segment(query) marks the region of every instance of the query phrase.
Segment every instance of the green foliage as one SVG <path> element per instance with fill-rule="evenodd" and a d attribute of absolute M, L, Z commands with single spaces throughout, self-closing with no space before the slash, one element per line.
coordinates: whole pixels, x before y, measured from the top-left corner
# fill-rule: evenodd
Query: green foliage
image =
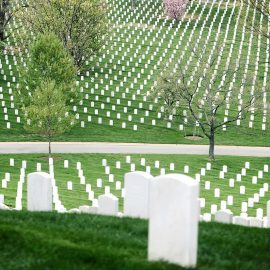
<path fill-rule="evenodd" d="M 72 55 L 77 66 L 81 68 L 89 57 L 97 53 L 103 44 L 104 40 L 103 36 L 107 33 L 106 4 L 101 0 L 55 0 L 51 1 L 37 0 L 28 0 L 28 9 L 24 9 L 16 16 L 22 21 L 22 25 L 33 32 L 36 36 L 40 33 L 52 32 L 59 38 L 65 47 L 70 53 Z M 21 36 L 26 44 L 29 37 L 25 36 Z"/>
<path fill-rule="evenodd" d="M 77 94 L 75 86 L 76 69 L 72 58 L 63 46 L 61 42 L 54 34 L 46 33 L 38 36 L 36 41 L 34 41 L 29 50 L 29 57 L 27 60 L 26 66 L 20 66 L 19 69 L 21 77 L 21 86 L 19 89 L 19 100 L 22 106 L 28 106 L 31 101 L 31 97 L 43 81 L 54 81 L 58 88 L 61 88 L 66 96 L 67 103 L 74 103 L 77 98 Z"/>
<path fill-rule="evenodd" d="M 27 121 L 24 127 L 27 131 L 44 136 L 49 142 L 49 153 L 51 153 L 50 144 L 54 136 L 62 134 L 73 126 L 75 120 L 73 115 L 69 115 L 70 105 L 77 102 L 79 97 L 77 89 L 75 86 L 76 70 L 72 57 L 68 53 L 59 39 L 52 33 L 40 34 L 35 42 L 30 46 L 29 57 L 25 66 L 20 66 L 21 83 L 17 93 L 18 97 L 17 99 Z"/>
<path fill-rule="evenodd" d="M 71 128 L 74 123 L 74 116 L 68 114 L 69 109 L 65 101 L 65 95 L 61 87 L 56 86 L 56 82 L 52 81 L 46 81 L 41 83 L 34 93 L 30 105 L 24 108 L 24 112 L 27 117 L 30 121 L 25 124 L 25 130 L 44 136 L 50 140 L 55 136 L 63 133 Z"/>
<path fill-rule="evenodd" d="M 170 270 L 179 270 L 184 268 L 164 262 L 147 262 L 147 221 L 136 219 L 110 217 L 90 215 L 18 212 L 10 211 L 6 212 L 0 211 L 0 242 L 1 246 L 0 261 L 0 269 L 10 270 L 25 269 L 43 269 L 72 270 L 76 269 L 85 270 L 134 270 Z M 212 223 L 200 223 L 199 230 L 198 263 L 197 269 L 203 270 L 210 269 L 215 270 L 228 269 L 251 270 L 255 269 L 268 270 L 270 266 L 270 243 L 269 230 L 263 229 L 249 228 L 240 226 Z"/>

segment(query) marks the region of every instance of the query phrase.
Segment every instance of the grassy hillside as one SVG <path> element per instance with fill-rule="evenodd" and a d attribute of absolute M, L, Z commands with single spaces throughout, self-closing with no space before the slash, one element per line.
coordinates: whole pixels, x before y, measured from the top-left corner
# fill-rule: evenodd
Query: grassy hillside
<path fill-rule="evenodd" d="M 91 184 L 91 189 L 94 193 L 95 199 L 105 192 L 105 186 L 110 188 L 110 192 L 119 198 L 120 208 L 122 212 L 123 199 L 121 195 L 121 191 L 124 187 L 124 174 L 131 171 L 131 164 L 127 163 L 125 155 L 117 154 L 58 154 L 54 156 L 54 173 L 60 198 L 64 206 L 68 209 L 85 205 L 90 205 L 93 203 L 89 199 L 86 190 L 86 184 Z M 265 183 L 270 184 L 270 167 L 268 172 L 263 172 L 263 178 L 257 180 L 257 183 L 252 183 L 252 176 L 258 176 L 258 170 L 262 171 L 265 165 L 270 165 L 270 158 L 237 157 L 229 156 L 218 156 L 216 161 L 211 164 L 211 170 L 206 170 L 206 174 L 200 178 L 200 197 L 205 199 L 205 207 L 201 209 L 201 213 L 209 213 L 212 204 L 216 204 L 219 210 L 222 201 L 227 201 L 227 196 L 234 195 L 233 205 L 226 206 L 236 215 L 239 215 L 241 211 L 241 203 L 246 202 L 262 189 Z M 207 156 L 177 155 L 131 155 L 131 163 L 135 164 L 136 171 L 146 171 L 147 166 L 151 166 L 151 174 L 155 176 L 160 175 L 161 168 L 165 169 L 165 173 L 175 172 L 176 173 L 184 173 L 184 166 L 188 164 L 189 168 L 188 176 L 195 178 L 195 175 L 201 173 L 201 168 L 205 168 L 208 161 Z M 44 154 L 26 154 L 22 155 L 0 155 L 0 179 L 6 178 L 6 173 L 10 173 L 10 180 L 6 189 L 2 187 L 0 182 L 0 194 L 5 194 L 5 203 L 11 207 L 15 207 L 15 200 L 22 162 L 23 160 L 27 161 L 26 174 L 36 171 L 37 163 L 41 163 L 41 167 L 42 171 L 49 172 L 48 159 Z M 247 212 L 249 216 L 256 216 L 256 208 L 262 208 L 266 215 L 266 203 L 270 198 L 270 191 L 267 191 L 260 199 L 258 203 L 254 203 L 254 207 L 249 207 Z M 250 162 L 250 169 L 246 169 L 246 176 L 242 176 L 241 181 L 236 181 L 236 174 L 240 174 L 245 165 L 246 160 Z M 78 176 L 77 162 L 81 162 L 81 167 L 86 180 L 82 185 Z M 105 167 L 101 165 L 103 159 L 107 159 L 107 164 L 110 168 L 110 174 L 114 176 L 113 181 L 109 181 L 109 175 L 105 173 Z M 22 202 L 24 208 L 26 205 L 26 178 L 23 187 L 23 193 Z M 224 180 L 219 178 L 220 171 L 223 171 L 223 165 L 227 165 L 228 171 L 225 175 Z M 214 198 L 214 188 L 220 188 L 220 197 Z M 72 180 L 73 186 L 73 190 L 67 190 L 67 182 Z M 229 181 L 231 178 L 235 179 L 235 187 L 229 187 Z M 211 186 L 209 190 L 205 189 L 205 182 L 210 180 Z M 102 178 L 102 187 L 97 187 L 97 179 Z M 64 168 L 64 160 L 69 160 L 69 168 Z M 170 171 L 170 163 L 175 163 L 175 171 Z M 245 186 L 245 194 L 240 194 L 240 186 Z M 116 190 L 116 182 L 121 182 L 121 188 Z M 10 166 L 10 158 L 14 158 L 14 167 Z M 155 168 L 155 160 L 160 162 L 159 168 Z M 145 158 L 145 166 L 141 165 L 141 158 Z M 121 168 L 116 167 L 116 161 L 120 162 Z"/>
<path fill-rule="evenodd" d="M 244 83 L 243 94 L 238 93 L 244 99 L 248 97 L 252 88 L 263 89 L 263 81 L 269 77 L 268 67 L 264 64 L 270 56 L 266 53 L 265 40 L 262 36 L 259 42 L 257 37 L 252 35 L 245 27 L 249 24 L 258 23 L 261 19 L 258 13 L 253 17 L 253 9 L 248 9 L 235 0 L 210 2 L 206 5 L 204 1 L 191 0 L 186 14 L 181 22 L 166 20 L 161 0 L 143 0 L 137 1 L 137 6 L 133 11 L 130 1 L 123 0 L 119 1 L 109 0 L 110 35 L 100 53 L 88 61 L 88 71 L 82 74 L 77 78 L 83 97 L 80 103 L 73 109 L 78 115 L 78 124 L 68 133 L 55 139 L 63 141 L 97 141 L 171 143 L 196 143 L 185 139 L 185 134 L 191 134 L 194 130 L 193 124 L 187 124 L 184 131 L 179 131 L 179 124 L 183 124 L 185 119 L 184 112 L 185 108 L 181 108 L 180 115 L 173 117 L 173 121 L 164 120 L 164 114 L 160 109 L 161 104 L 157 104 L 146 95 L 151 89 L 160 73 L 163 65 L 172 59 L 179 60 L 179 67 L 187 65 L 189 74 L 199 62 L 192 54 L 195 42 L 199 48 L 206 46 L 206 54 L 211 54 L 216 44 L 224 45 L 217 71 L 221 75 L 228 60 L 232 69 L 236 68 L 236 63 L 240 63 L 242 68 L 246 68 L 246 80 L 242 70 L 236 76 L 234 86 L 235 91 L 240 91 L 240 86 Z M 23 128 L 23 117 L 20 111 L 16 112 L 16 101 L 13 96 L 19 79 L 17 75 L 17 64 L 25 61 L 25 56 L 12 52 L 7 52 L 1 59 L 2 67 L 0 77 L 0 85 L 3 89 L 2 106 L 4 110 L 0 110 L 0 141 L 19 141 L 42 140 L 42 138 L 25 132 Z M 270 145 L 270 140 L 264 140 L 269 137 L 268 116 L 269 94 L 262 103 L 261 109 L 265 108 L 265 112 L 259 111 L 256 115 L 241 122 L 240 126 L 227 127 L 226 131 L 220 131 L 216 139 L 217 144 L 258 145 Z M 238 105 L 228 99 L 229 110 L 225 113 L 225 106 L 220 112 L 219 119 L 234 115 Z M 7 43 L 12 46 L 19 46 L 14 39 L 14 32 L 19 22 L 14 22 L 10 28 L 11 36 Z M 243 22 L 238 19 L 246 16 L 253 19 L 249 22 Z M 206 144 L 208 139 L 202 139 L 199 143 Z M 266 124 L 266 131 L 262 130 L 262 124 Z M 11 129 L 6 128 L 8 121 L 11 125 Z M 202 135 L 198 128 L 195 133 Z M 126 123 L 126 128 L 122 128 L 122 123 Z M 132 130 L 136 124 L 138 131 Z M 253 123 L 249 129 L 249 120 Z M 262 22 L 267 28 L 267 21 Z M 203 95 L 203 88 L 198 95 Z M 29 29 L 21 29 L 18 31 L 26 31 Z M 85 127 L 80 127 L 83 121 Z M 21 117 L 19 124 L 17 117 Z M 98 124 L 99 118 L 103 122 Z M 166 126 L 171 122 L 171 127 Z M 109 123 L 113 120 L 113 126 Z M 152 120 L 156 122 L 154 126 Z"/>
<path fill-rule="evenodd" d="M 0 270 L 17 270 L 21 269 L 28 270 L 40 269 L 57 270 L 87 270 L 143 270 L 162 270 L 182 269 L 179 267 L 162 262 L 154 263 L 147 262 L 147 221 L 88 215 L 66 215 L 45 213 L 5 212 L 1 211 L 0 216 Z M 270 230 L 262 229 L 254 229 L 237 226 L 211 223 L 201 223 L 199 230 L 198 269 L 203 270 L 209 269 L 214 270 L 232 269 L 251 270 L 257 269 L 266 270 L 270 269 Z"/>

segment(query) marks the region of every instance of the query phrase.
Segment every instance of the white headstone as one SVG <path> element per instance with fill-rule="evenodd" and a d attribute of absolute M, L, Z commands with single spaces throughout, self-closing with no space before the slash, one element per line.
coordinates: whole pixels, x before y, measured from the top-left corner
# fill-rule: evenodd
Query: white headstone
<path fill-rule="evenodd" d="M 245 186 L 240 186 L 240 194 L 245 194 Z"/>
<path fill-rule="evenodd" d="M 64 168 L 68 168 L 69 166 L 69 161 L 68 160 L 64 160 Z"/>
<path fill-rule="evenodd" d="M 210 222 L 212 217 L 213 216 L 209 213 L 204 213 L 203 216 L 203 221 L 208 222 Z"/>
<path fill-rule="evenodd" d="M 215 188 L 214 191 L 214 196 L 215 198 L 219 198 L 220 196 L 220 189 L 219 188 Z"/>
<path fill-rule="evenodd" d="M 107 194 L 103 195 L 100 195 L 98 198 L 98 214 L 106 215 L 110 215 L 114 216 L 118 214 L 118 198 L 111 194 Z"/>
<path fill-rule="evenodd" d="M 7 180 L 3 179 L 2 182 L 2 188 L 7 188 Z"/>
<path fill-rule="evenodd" d="M 85 183 L 85 176 L 81 176 L 80 179 L 80 184 L 84 185 Z"/>
<path fill-rule="evenodd" d="M 72 190 L 73 189 L 73 185 L 72 181 L 68 181 L 67 184 L 67 188 L 68 190 Z"/>
<path fill-rule="evenodd" d="M 9 210 L 10 208 L 4 204 L 0 203 L 0 210 Z"/>
<path fill-rule="evenodd" d="M 170 163 L 170 170 L 173 171 L 175 170 L 175 164 L 174 163 Z"/>
<path fill-rule="evenodd" d="M 98 210 L 98 207 L 97 206 L 93 206 L 83 205 L 79 207 L 80 212 L 83 213 L 92 214 L 96 214 Z"/>
<path fill-rule="evenodd" d="M 4 204 L 4 195 L 2 194 L 0 194 L 0 203 L 3 204 Z"/>
<path fill-rule="evenodd" d="M 267 216 L 268 222 L 270 225 L 270 199 L 267 203 Z"/>
<path fill-rule="evenodd" d="M 184 173 L 188 174 L 189 172 L 189 167 L 190 166 L 186 165 L 184 167 Z"/>
<path fill-rule="evenodd" d="M 53 165 L 53 158 L 49 158 L 49 165 Z"/>
<path fill-rule="evenodd" d="M 30 211 L 52 211 L 52 196 L 53 192 L 52 187 L 52 180 L 50 175 L 46 173 L 42 172 L 36 172 L 38 173 L 34 173 L 28 174 L 27 185 L 27 209 Z"/>
<path fill-rule="evenodd" d="M 160 176 L 151 181 L 149 197 L 149 220 L 148 259 L 151 261 L 164 260 L 185 267 L 195 267 L 197 259 L 198 229 L 199 206 L 198 202 L 199 188 L 198 182 L 188 176 L 179 174 L 168 174 L 170 175 Z"/>
<path fill-rule="evenodd" d="M 130 163 L 131 161 L 131 157 L 130 156 L 126 156 L 126 163 Z"/>
<path fill-rule="evenodd" d="M 245 226 L 249 226 L 250 223 L 249 218 L 242 216 L 244 217 L 240 216 L 237 216 L 233 217 L 233 224 Z"/>
<path fill-rule="evenodd" d="M 255 227 L 262 228 L 263 226 L 263 219 L 254 217 L 249 218 L 250 220 L 250 227 Z"/>
<path fill-rule="evenodd" d="M 252 184 L 257 184 L 257 176 L 253 176 L 252 179 Z"/>
<path fill-rule="evenodd" d="M 261 208 L 257 208 L 256 211 L 256 217 L 262 219 L 263 217 L 263 209 Z"/>
<path fill-rule="evenodd" d="M 150 183 L 153 179 L 153 176 L 145 172 L 133 172 L 125 174 L 125 182 L 124 186 L 125 190 L 124 209 L 124 215 L 132 217 L 148 218 L 149 191 Z"/>
<path fill-rule="evenodd" d="M 12 158 L 10 158 L 10 166 L 14 166 L 14 159 Z"/>
<path fill-rule="evenodd" d="M 97 181 L 97 187 L 101 188 L 102 186 L 102 179 L 98 178 Z"/>
<path fill-rule="evenodd" d="M 210 190 L 211 183 L 209 182 L 211 181 L 205 181 L 205 188 L 206 190 Z"/>
<path fill-rule="evenodd" d="M 228 195 L 227 200 L 227 204 L 230 206 L 234 205 L 233 204 L 233 197 L 234 199 L 233 195 Z"/>
<path fill-rule="evenodd" d="M 232 223 L 233 215 L 233 213 L 229 210 L 219 210 L 221 211 L 217 211 L 215 215 L 215 221 L 217 222 L 224 223 L 228 223 L 228 224 Z"/>
<path fill-rule="evenodd" d="M 41 170 L 41 163 L 37 163 L 36 166 L 37 172 L 41 172 L 42 168 Z"/>
<path fill-rule="evenodd" d="M 145 166 L 146 162 L 145 158 L 141 158 L 141 166 Z"/>

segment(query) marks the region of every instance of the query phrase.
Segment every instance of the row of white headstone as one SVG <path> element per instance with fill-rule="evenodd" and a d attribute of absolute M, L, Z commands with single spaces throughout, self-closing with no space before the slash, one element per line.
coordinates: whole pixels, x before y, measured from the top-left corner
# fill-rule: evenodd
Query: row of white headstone
<path fill-rule="evenodd" d="M 199 204 L 199 182 L 185 175 L 175 174 L 164 175 L 155 178 L 149 174 L 144 172 L 132 172 L 125 175 L 125 188 L 124 215 L 131 217 L 148 218 L 149 222 L 148 257 L 149 260 L 165 260 L 186 267 L 195 267 L 197 259 L 198 227 L 200 209 Z M 30 211 L 52 211 L 53 199 L 53 187 L 51 175 L 41 172 L 29 174 L 27 178 L 27 209 Z M 78 210 L 73 208 L 71 212 L 75 212 L 96 213 L 106 215 L 118 215 L 118 199 L 111 194 L 98 196 L 98 205 L 88 206 L 83 206 Z M 216 212 L 216 221 L 227 223 L 231 223 L 233 219 L 235 224 L 250 226 L 262 227 L 261 221 L 255 218 L 246 220 L 242 217 L 232 217 L 232 213 L 225 211 Z M 270 202 L 268 202 L 268 222 L 270 222 Z M 4 200 L 1 195 L 0 200 Z"/>
<path fill-rule="evenodd" d="M 252 176 L 252 184 L 257 184 L 258 178 L 264 178 L 264 180 L 260 182 L 260 187 L 258 192 L 250 195 L 246 200 L 240 203 L 240 207 L 241 217 L 247 218 L 249 209 L 255 207 L 256 203 L 260 202 L 261 198 L 267 197 L 267 192 L 269 192 L 269 185 L 266 181 L 267 174 L 264 173 L 269 172 L 269 166 L 265 164 L 262 170 L 258 171 L 258 176 Z M 216 212 L 220 210 L 226 210 L 230 206 L 234 205 L 235 197 L 237 193 L 242 194 L 246 194 L 246 189 L 245 185 L 241 185 L 237 190 L 231 192 L 227 197 L 220 201 L 220 204 L 210 204 L 210 213 L 204 213 L 202 219 L 206 221 L 210 221 L 214 219 Z M 76 167 L 78 171 L 79 184 L 84 186 L 88 199 L 97 204 L 98 198 L 95 198 L 95 191 L 92 187 L 92 185 L 86 182 L 81 162 L 77 162 Z M 16 209 L 21 211 L 22 207 L 23 186 L 27 161 L 22 161 L 19 180 L 17 187 L 16 202 Z M 104 166 L 106 176 L 109 182 L 115 182 L 115 190 L 121 190 L 122 199 L 125 195 L 125 189 L 121 181 L 115 181 L 115 176 L 111 171 L 111 167 L 106 159 L 102 159 L 102 166 Z M 58 189 L 56 185 L 56 181 L 53 180 L 54 185 L 53 190 L 53 194 L 55 206 L 55 210 L 60 211 L 66 211 L 59 197 Z M 213 188 L 210 180 L 204 182 L 204 189 L 209 190 L 212 188 L 214 198 L 220 198 L 223 190 L 219 188 Z M 195 174 L 195 179 L 201 182 L 201 176 L 206 176 L 211 169 L 211 163 L 207 163 L 206 166 L 199 169 L 199 173 Z M 111 193 L 111 187 L 106 185 L 105 179 L 98 178 L 95 187 L 105 189 L 105 195 Z M 241 176 L 246 176 L 247 172 L 250 168 L 250 162 L 245 162 L 245 166 L 240 168 L 241 174 L 236 174 L 236 180 L 241 181 Z M 2 181 L 2 188 L 6 189 L 11 178 L 11 174 L 6 171 L 5 177 Z M 167 171 L 166 169 L 161 167 L 161 162 L 157 159 L 154 163 L 154 168 L 160 168 L 160 174 L 165 175 Z M 130 171 L 133 172 L 136 170 L 135 163 L 132 163 L 131 156 L 126 156 L 126 163 L 130 164 Z M 150 174 L 151 172 L 151 167 L 146 165 L 146 158 L 141 158 L 140 165 L 146 166 L 145 171 Z M 223 165 L 218 177 L 223 178 L 228 171 L 228 166 Z M 264 214 L 262 207 L 256 209 L 256 218 L 262 219 Z M 51 175 L 54 180 L 54 173 L 53 159 L 49 159 L 50 176 Z M 227 183 L 231 189 L 235 186 L 235 179 L 230 179 Z M 74 186 L 72 181 L 67 181 L 67 190 L 73 190 Z M 206 198 L 200 198 L 200 204 L 201 208 L 205 208 L 206 204 Z M 175 163 L 170 163 L 170 174 L 175 170 Z M 115 166 L 119 170 L 122 166 L 121 161 L 116 161 Z M 41 164 L 37 163 L 36 171 L 40 172 L 42 171 Z M 69 160 L 64 160 L 64 168 L 69 168 Z M 185 164 L 184 169 L 185 174 L 189 173 L 189 166 Z M 10 166 L 15 166 L 15 162 L 12 157 L 10 160 Z"/>
<path fill-rule="evenodd" d="M 154 178 L 153 176 L 145 172 L 132 172 L 125 175 L 125 181 L 124 214 L 126 216 L 142 218 L 149 218 L 148 208 L 149 199 L 150 185 Z M 267 217 L 248 217 L 244 215 L 234 217 L 231 211 L 227 209 L 223 209 L 215 212 L 215 220 L 219 222 L 231 223 L 248 226 L 266 227 L 270 226 L 267 222 L 267 218 L 270 219 L 269 213 L 270 209 L 270 203 L 268 203 Z M 82 206 L 78 209 L 71 209 L 71 212 L 95 213 L 113 215 L 119 215 L 118 208 L 118 198 L 109 193 L 109 194 L 100 195 L 92 206 Z M 28 175 L 28 185 L 30 184 L 30 188 L 28 187 L 28 194 L 33 194 L 36 196 L 30 195 L 32 199 L 35 198 L 39 201 L 49 201 L 47 197 L 37 196 L 34 194 L 39 194 L 44 188 L 44 182 L 50 183 L 51 176 L 44 173 L 37 173 Z M 28 196 L 29 205 L 28 206 L 28 210 L 37 210 L 31 206 L 36 204 L 38 210 L 51 211 L 52 209 L 52 201 L 50 207 L 42 209 L 38 203 L 32 203 Z M 207 214 L 200 216 L 200 220 L 209 221 L 212 219 L 208 219 Z M 50 184 L 48 184 L 47 189 L 50 190 Z M 36 179 L 46 179 L 44 180 L 31 180 Z M 163 178 L 167 176 L 159 176 Z M 30 190 L 32 186 L 34 190 Z M 35 186 L 31 181 L 37 185 Z M 44 192 L 43 195 L 48 193 Z M 46 174 L 48 178 L 45 178 Z M 39 191 L 35 190 L 39 188 Z M 197 205 L 200 205 L 199 201 Z M 49 197 L 53 195 L 49 195 Z"/>

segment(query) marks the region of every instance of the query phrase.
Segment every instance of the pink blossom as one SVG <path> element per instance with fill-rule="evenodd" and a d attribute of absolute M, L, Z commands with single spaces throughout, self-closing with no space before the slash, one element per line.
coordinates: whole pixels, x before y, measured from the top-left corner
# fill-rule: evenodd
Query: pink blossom
<path fill-rule="evenodd" d="M 188 1 L 189 0 L 163 0 L 164 2 L 165 10 L 168 16 L 172 19 L 180 19 L 183 15 L 186 9 L 186 8 Z"/>

